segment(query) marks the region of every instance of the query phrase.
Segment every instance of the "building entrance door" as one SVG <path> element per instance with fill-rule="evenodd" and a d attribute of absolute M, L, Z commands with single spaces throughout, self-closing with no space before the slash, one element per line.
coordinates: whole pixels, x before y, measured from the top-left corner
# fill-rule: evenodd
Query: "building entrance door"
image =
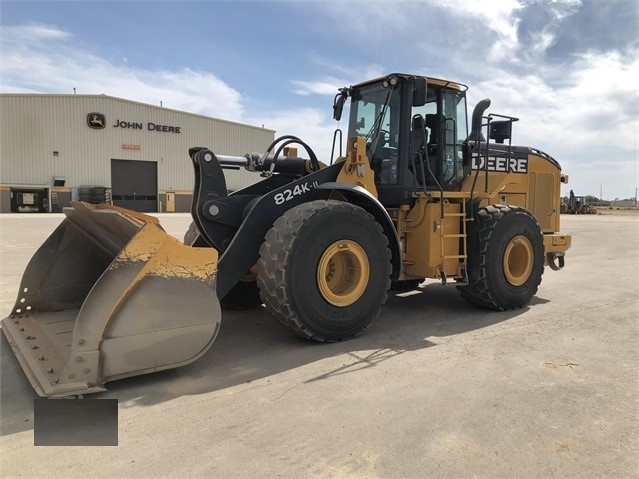
<path fill-rule="evenodd" d="M 166 192 L 166 198 L 165 196 L 166 202 L 166 212 L 175 212 L 175 193 L 173 192 Z"/>

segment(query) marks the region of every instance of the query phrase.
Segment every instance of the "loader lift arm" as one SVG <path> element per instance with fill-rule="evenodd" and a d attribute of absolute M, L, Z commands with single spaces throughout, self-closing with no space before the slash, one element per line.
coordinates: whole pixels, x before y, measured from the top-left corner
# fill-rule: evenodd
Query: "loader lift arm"
<path fill-rule="evenodd" d="M 232 157 L 218 156 L 206 148 L 192 148 L 189 152 L 193 163 L 196 181 L 191 211 L 193 219 L 206 242 L 220 252 L 217 280 L 217 296 L 222 299 L 257 262 L 261 245 L 267 232 L 276 220 L 289 210 L 303 203 L 327 199 L 336 191 L 351 203 L 361 205 L 375 217 L 391 240 L 394 275 L 398 275 L 401 268 L 401 257 L 397 235 L 392 222 L 383 206 L 363 188 L 336 182 L 344 166 L 343 161 L 314 171 L 312 160 L 294 157 L 285 157 L 277 160 L 270 158 L 261 163 L 254 156 L 248 154 L 244 157 Z M 222 167 L 232 164 L 273 173 L 261 181 L 228 195 Z"/>

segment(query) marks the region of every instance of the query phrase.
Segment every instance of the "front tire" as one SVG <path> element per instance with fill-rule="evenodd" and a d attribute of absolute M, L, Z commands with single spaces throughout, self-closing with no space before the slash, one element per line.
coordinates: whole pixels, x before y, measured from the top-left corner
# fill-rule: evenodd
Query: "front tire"
<path fill-rule="evenodd" d="M 261 248 L 258 263 L 258 285 L 265 305 L 280 322 L 302 338 L 329 342 L 350 339 L 362 333 L 380 312 L 390 286 L 391 256 L 387 239 L 381 227 L 369 213 L 357 206 L 345 202 L 320 200 L 303 204 L 288 211 L 279 218 L 267 234 Z"/>
<path fill-rule="evenodd" d="M 544 269 L 544 248 L 543 237 L 539 224 L 531 213 L 519 207 L 502 205 L 490 205 L 480 210 L 468 230 L 468 242 L 469 265 L 468 269 L 469 285 L 459 287 L 461 296 L 473 304 L 490 309 L 505 310 L 520 308 L 529 302 L 538 289 Z"/>

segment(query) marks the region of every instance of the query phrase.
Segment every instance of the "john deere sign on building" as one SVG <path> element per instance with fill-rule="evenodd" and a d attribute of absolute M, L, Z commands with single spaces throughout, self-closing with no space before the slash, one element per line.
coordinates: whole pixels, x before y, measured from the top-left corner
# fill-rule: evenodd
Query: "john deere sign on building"
<path fill-rule="evenodd" d="M 103 95 L 68 95 L 0 94 L 0 208 L 0 212 L 38 212 L 59 211 L 72 200 L 96 202 L 106 201 L 138 211 L 189 211 L 194 178 L 187 149 L 194 146 L 207 146 L 218 154 L 239 155 L 254 151 L 264 151 L 274 138 L 275 131 Z M 235 190 L 260 179 L 253 174 L 239 170 L 226 172 L 228 189 Z"/>

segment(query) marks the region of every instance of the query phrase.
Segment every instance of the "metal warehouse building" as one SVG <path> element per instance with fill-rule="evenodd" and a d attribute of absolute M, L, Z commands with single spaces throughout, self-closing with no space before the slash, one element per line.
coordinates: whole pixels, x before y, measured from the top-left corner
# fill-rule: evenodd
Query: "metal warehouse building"
<path fill-rule="evenodd" d="M 243 155 L 248 152 L 263 152 L 274 139 L 275 131 L 103 95 L 0 94 L 0 212 L 57 212 L 72 201 L 108 202 L 137 211 L 150 212 L 189 211 L 194 183 L 194 175 L 187 149 L 194 146 L 206 146 L 218 154 Z M 241 170 L 225 170 L 228 190 L 238 189 L 260 179 L 256 174 Z"/>

